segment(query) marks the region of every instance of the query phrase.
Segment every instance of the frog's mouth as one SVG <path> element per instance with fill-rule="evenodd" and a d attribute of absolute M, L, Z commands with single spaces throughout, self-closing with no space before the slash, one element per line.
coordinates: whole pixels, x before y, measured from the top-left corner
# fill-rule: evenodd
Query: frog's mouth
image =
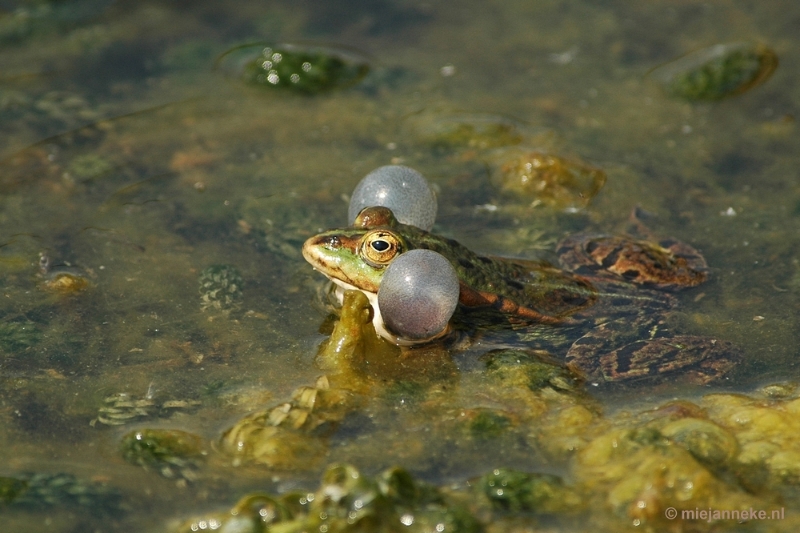
<path fill-rule="evenodd" d="M 342 266 L 341 252 L 347 249 L 353 256 L 359 239 L 339 233 L 336 234 L 324 234 L 309 238 L 302 247 L 302 255 L 312 267 L 336 283 L 342 283 L 355 290 L 361 290 L 367 294 L 373 287 L 373 283 L 360 283 L 361 287 L 357 287 L 352 277 Z M 373 292 L 377 292 L 376 286 Z"/>

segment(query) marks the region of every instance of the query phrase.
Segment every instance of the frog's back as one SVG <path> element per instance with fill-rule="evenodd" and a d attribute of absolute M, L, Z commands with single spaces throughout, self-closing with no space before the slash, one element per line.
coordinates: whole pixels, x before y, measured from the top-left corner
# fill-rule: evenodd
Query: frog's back
<path fill-rule="evenodd" d="M 529 261 L 480 256 L 454 240 L 436 236 L 415 228 L 406 226 L 404 235 L 411 248 L 429 249 L 440 253 L 450 261 L 457 273 L 460 283 L 460 304 L 469 307 L 491 306 L 504 313 L 515 315 L 522 319 L 548 323 L 558 323 L 565 317 L 592 304 L 596 298 L 596 292 L 590 282 L 583 277 L 560 270 L 543 261 Z"/>

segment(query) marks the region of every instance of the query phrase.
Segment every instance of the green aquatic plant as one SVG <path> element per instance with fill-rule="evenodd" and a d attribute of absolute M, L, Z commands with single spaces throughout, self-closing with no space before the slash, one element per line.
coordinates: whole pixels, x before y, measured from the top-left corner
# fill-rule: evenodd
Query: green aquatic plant
<path fill-rule="evenodd" d="M 685 448 L 697 460 L 710 468 L 718 468 L 727 465 L 735 458 L 739 451 L 738 443 L 732 434 L 718 425 L 710 421 L 693 418 L 683 418 L 672 422 L 661 429 L 661 433 L 675 443 Z"/>
<path fill-rule="evenodd" d="M 201 300 L 201 306 L 203 310 L 212 310 L 230 311 L 238 306 L 242 297 L 243 278 L 236 267 L 228 265 L 213 265 L 204 269 L 199 276 L 199 289 Z"/>
<path fill-rule="evenodd" d="M 56 506 L 77 507 L 88 509 L 97 514 L 110 513 L 118 513 L 121 509 L 121 495 L 116 489 L 94 482 L 79 478 L 71 474 L 63 473 L 26 473 L 11 477 L 0 477 L 0 505 L 3 504 L 17 507 L 36 508 Z"/>
<path fill-rule="evenodd" d="M 64 176 L 79 182 L 85 182 L 95 180 L 103 177 L 113 171 L 114 167 L 106 158 L 93 154 L 86 154 L 74 158 L 67 167 Z"/>
<path fill-rule="evenodd" d="M 121 451 L 124 458 L 129 462 L 149 470 L 155 470 L 165 477 L 170 478 L 180 478 L 191 481 L 198 478 L 198 470 L 205 460 L 205 451 L 201 440 L 198 436 L 179 430 L 151 429 L 142 429 L 130 432 L 123 436 L 121 443 Z"/>
<path fill-rule="evenodd" d="M 475 410 L 474 415 L 469 422 L 469 427 L 471 435 L 476 438 L 488 440 L 498 438 L 505 432 L 512 427 L 513 423 L 509 417 L 496 410 L 483 408 Z"/>
<path fill-rule="evenodd" d="M 149 418 L 159 417 L 166 418 L 177 412 L 187 412 L 197 407 L 201 403 L 196 400 L 172 400 L 158 401 L 150 397 L 139 397 L 124 393 L 118 393 L 107 397 L 103 401 L 104 405 L 98 409 L 98 416 L 89 423 L 93 426 L 97 424 L 112 426 L 122 425 Z"/>
<path fill-rule="evenodd" d="M 217 62 L 217 67 L 231 76 L 238 78 L 246 84 L 270 89 L 280 89 L 301 94 L 312 95 L 352 85 L 361 80 L 369 71 L 369 64 L 363 57 L 349 50 L 339 48 L 290 44 L 273 45 L 264 43 L 237 47 L 223 54 Z"/>
<path fill-rule="evenodd" d="M 489 352 L 482 356 L 489 377 L 496 380 L 516 382 L 520 382 L 534 392 L 546 388 L 564 391 L 571 391 L 580 389 L 581 383 L 577 376 L 568 369 L 554 360 L 549 354 L 515 349 L 502 349 Z"/>
<path fill-rule="evenodd" d="M 744 92 L 762 83 L 771 76 L 778 63 L 777 55 L 769 47 L 748 43 L 731 43 L 716 45 L 693 52 L 653 70 L 651 76 L 662 83 L 667 93 L 673 96 L 691 101 L 718 100 Z"/>
<path fill-rule="evenodd" d="M 550 513 L 565 510 L 579 503 L 576 494 L 564 484 L 560 477 L 548 474 L 526 473 L 504 468 L 498 468 L 474 481 L 472 485 L 474 491 L 486 497 L 490 502 L 492 509 L 505 512 L 537 512 Z"/>
<path fill-rule="evenodd" d="M 321 531 L 344 533 L 420 533 L 434 531 L 456 531 L 462 533 L 479 533 L 485 530 L 483 525 L 461 504 L 448 500 L 438 488 L 416 481 L 407 471 L 400 468 L 392 468 L 374 477 L 366 476 L 353 466 L 346 464 L 330 465 L 322 477 L 320 487 L 313 493 L 291 493 L 275 497 L 260 492 L 245 496 L 227 513 L 192 520 L 182 525 L 177 531 L 186 532 L 209 528 L 212 521 L 214 529 L 244 533 Z"/>
<path fill-rule="evenodd" d="M 7 352 L 18 352 L 29 348 L 37 344 L 41 339 L 41 333 L 35 323 L 31 321 L 26 320 L 24 321 L 16 321 L 0 322 L 0 349 Z"/>

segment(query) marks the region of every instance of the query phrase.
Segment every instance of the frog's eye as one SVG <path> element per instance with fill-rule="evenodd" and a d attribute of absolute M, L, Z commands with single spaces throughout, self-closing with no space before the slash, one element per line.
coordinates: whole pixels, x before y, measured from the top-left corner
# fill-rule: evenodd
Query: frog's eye
<path fill-rule="evenodd" d="M 366 235 L 362 244 L 362 254 L 367 262 L 375 266 L 380 266 L 388 264 L 395 257 L 401 252 L 401 245 L 399 239 L 392 233 L 385 231 L 377 231 Z"/>

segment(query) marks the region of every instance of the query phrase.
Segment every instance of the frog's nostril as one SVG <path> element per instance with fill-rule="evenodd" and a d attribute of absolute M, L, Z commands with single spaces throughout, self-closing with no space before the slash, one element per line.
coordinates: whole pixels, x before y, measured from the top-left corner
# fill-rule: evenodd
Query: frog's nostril
<path fill-rule="evenodd" d="M 322 244 L 328 248 L 335 249 L 339 248 L 342 245 L 338 236 L 333 235 L 325 237 L 322 241 Z"/>

